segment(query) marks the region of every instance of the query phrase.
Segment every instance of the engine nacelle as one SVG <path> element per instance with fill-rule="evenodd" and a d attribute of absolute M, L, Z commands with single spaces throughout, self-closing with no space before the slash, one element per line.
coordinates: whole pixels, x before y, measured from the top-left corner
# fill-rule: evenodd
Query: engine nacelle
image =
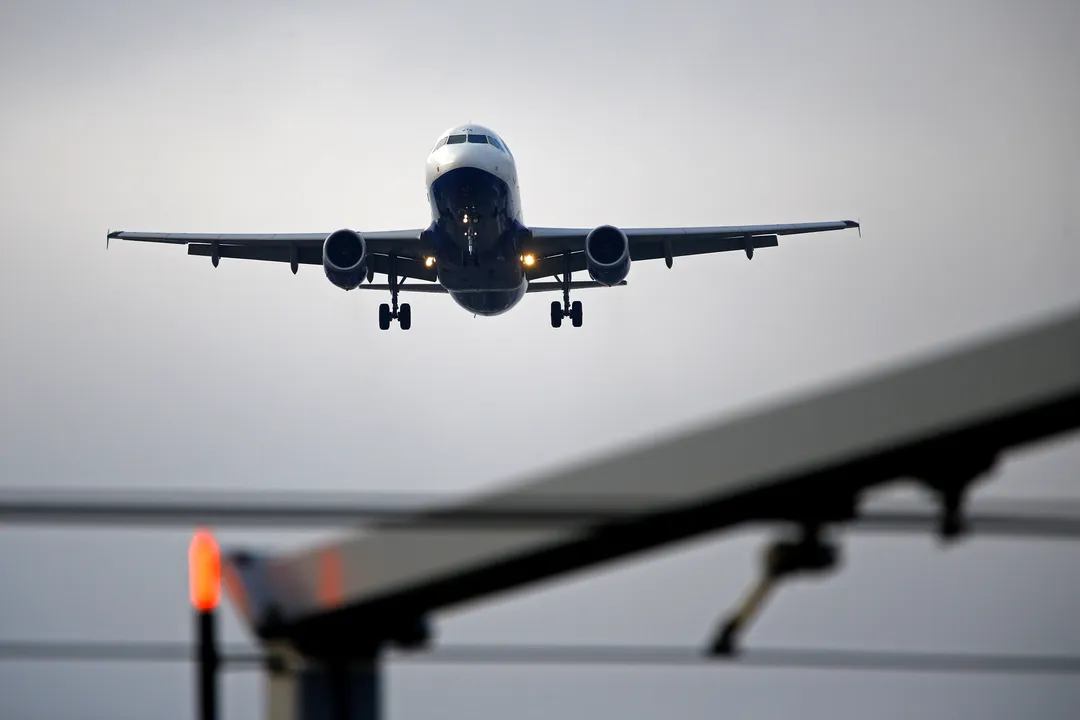
<path fill-rule="evenodd" d="M 368 261 L 366 242 L 362 236 L 350 229 L 342 229 L 331 233 L 323 242 L 323 265 L 326 276 L 332 284 L 347 291 L 358 287 L 368 274 L 366 265 Z"/>
<path fill-rule="evenodd" d="M 585 253 L 588 272 L 594 281 L 607 286 L 617 285 L 627 277 L 631 263 L 628 238 L 620 229 L 610 225 L 603 225 L 592 230 L 587 236 L 585 242 Z"/>

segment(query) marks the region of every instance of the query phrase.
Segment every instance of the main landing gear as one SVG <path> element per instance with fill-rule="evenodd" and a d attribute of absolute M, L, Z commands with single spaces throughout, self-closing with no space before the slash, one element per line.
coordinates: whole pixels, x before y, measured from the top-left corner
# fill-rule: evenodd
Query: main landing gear
<path fill-rule="evenodd" d="M 561 328 L 563 317 L 570 317 L 574 327 L 582 327 L 582 303 L 577 300 L 565 307 L 563 302 L 557 301 L 552 301 L 551 306 L 551 324 L 553 328 Z"/>
<path fill-rule="evenodd" d="M 390 304 L 384 303 L 379 306 L 379 325 L 381 330 L 388 330 L 391 324 L 392 320 L 397 320 L 402 330 L 408 330 L 411 326 L 411 307 L 409 303 L 402 303 L 399 308 L 395 297 L 393 301 L 393 310 Z"/>
<path fill-rule="evenodd" d="M 409 330 L 411 326 L 411 307 L 409 303 L 402 303 L 399 309 L 398 298 L 400 281 L 396 273 L 396 256 L 391 254 L 388 259 L 390 266 L 388 276 L 391 295 L 391 304 L 384 303 L 379 306 L 379 325 L 381 330 L 388 330 L 393 320 L 397 320 L 402 330 Z"/>
<path fill-rule="evenodd" d="M 571 277 L 570 252 L 564 255 L 566 261 L 564 274 L 561 278 L 555 277 L 562 283 L 563 301 L 552 301 L 550 308 L 550 317 L 552 328 L 561 328 L 563 317 L 570 317 L 573 327 L 582 327 L 583 318 L 582 303 L 578 301 L 570 301 L 570 289 Z"/>

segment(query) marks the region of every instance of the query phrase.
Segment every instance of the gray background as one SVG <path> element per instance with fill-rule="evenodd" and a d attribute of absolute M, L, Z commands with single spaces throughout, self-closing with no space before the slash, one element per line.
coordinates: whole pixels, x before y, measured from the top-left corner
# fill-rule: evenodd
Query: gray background
<path fill-rule="evenodd" d="M 477 2 L 466 4 L 55 2 L 6 2 L 0 12 L 0 483 L 6 486 L 469 490 L 611 448 L 699 418 L 735 412 L 1080 303 L 1080 150 L 1076 2 L 755 3 Z M 547 296 L 531 296 L 508 316 L 476 320 L 441 296 L 414 297 L 414 329 L 384 333 L 377 328 L 377 293 L 341 293 L 313 266 L 292 277 L 284 266 L 188 258 L 180 248 L 104 243 L 105 229 L 280 232 L 424 226 L 423 159 L 442 129 L 469 120 L 490 125 L 506 138 L 518 159 L 527 222 L 546 225 L 689 225 L 861 218 L 865 231 L 790 239 L 748 261 L 738 254 L 635 265 L 627 288 L 582 293 L 586 327 L 553 331 L 547 323 Z M 852 674 L 796 671 L 438 667 L 391 666 L 387 679 L 390 717 L 683 717 L 1072 718 L 1080 698 L 1074 678 Z M 776 598 L 748 642 L 786 646 L 1080 652 L 1080 557 L 1073 545 L 975 540 L 945 554 L 930 537 L 876 538 L 854 537 L 842 576 L 792 587 Z M 0 528 L 0 639 L 187 639 L 186 532 L 5 528 Z M 444 616 L 438 630 L 445 641 L 697 643 L 752 578 L 760 535 L 716 538 Z M 0 663 L 0 708 L 13 718 L 190 718 L 192 677 L 177 666 Z M 1077 443 L 1036 447 L 1003 468 L 983 494 L 1080 497 Z M 225 718 L 257 717 L 261 706 L 259 677 L 243 674 L 225 682 Z M 221 541 L 295 547 L 311 534 L 220 532 Z M 227 638 L 246 637 L 228 608 Z"/>

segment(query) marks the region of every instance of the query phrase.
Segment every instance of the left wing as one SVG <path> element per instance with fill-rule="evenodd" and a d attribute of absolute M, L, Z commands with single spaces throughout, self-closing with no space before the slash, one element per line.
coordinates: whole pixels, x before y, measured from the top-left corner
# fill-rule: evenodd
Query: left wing
<path fill-rule="evenodd" d="M 294 273 L 299 264 L 322 265 L 322 243 L 332 231 L 312 233 L 250 234 L 170 233 L 111 231 L 107 235 L 107 241 L 113 239 L 186 245 L 189 255 L 211 257 L 216 253 L 217 257 L 291 263 Z M 358 231 L 364 237 L 371 255 L 371 268 L 376 274 L 389 274 L 389 254 L 396 255 L 395 268 L 399 276 L 431 281 L 437 280 L 435 270 L 424 265 L 423 258 L 432 253 L 428 243 L 421 239 L 422 228 L 387 231 Z"/>
<path fill-rule="evenodd" d="M 622 228 L 629 242 L 631 261 L 665 259 L 670 267 L 674 257 L 743 250 L 751 258 L 755 249 L 778 246 L 778 236 L 861 228 L 859 223 L 851 220 L 788 224 L 669 228 Z M 535 262 L 528 272 L 530 278 L 544 277 L 564 272 L 568 259 L 571 272 L 585 270 L 584 243 L 591 229 L 576 228 L 531 227 L 532 237 L 528 250 L 535 255 Z"/>

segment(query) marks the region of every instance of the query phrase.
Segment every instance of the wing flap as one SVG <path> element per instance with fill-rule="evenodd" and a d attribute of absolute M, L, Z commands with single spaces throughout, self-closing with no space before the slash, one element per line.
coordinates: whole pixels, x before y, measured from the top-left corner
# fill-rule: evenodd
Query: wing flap
<path fill-rule="evenodd" d="M 670 241 L 672 257 L 677 257 L 745 250 L 748 243 L 755 249 L 779 246 L 778 237 L 774 235 L 726 238 L 717 238 L 692 236 Z M 665 239 L 639 240 L 631 244 L 631 259 L 635 261 L 665 258 Z"/>
<path fill-rule="evenodd" d="M 221 258 L 253 260 L 288 263 L 293 259 L 293 247 L 289 245 L 269 246 L 221 245 L 218 250 Z M 312 247 L 298 246 L 295 251 L 298 264 L 321 265 L 322 259 L 320 247 Z M 190 243 L 187 247 L 188 256 L 212 257 L 213 252 L 212 244 Z"/>
<path fill-rule="evenodd" d="M 288 245 L 268 246 L 223 245 L 218 248 L 220 258 L 224 258 L 291 263 L 293 256 L 293 246 Z M 396 257 L 395 266 L 398 276 L 434 282 L 438 279 L 435 269 L 427 267 L 420 261 L 404 257 Z M 322 250 L 320 246 L 297 246 L 295 252 L 297 264 L 322 266 Z M 389 257 L 381 254 L 371 254 L 370 261 L 373 271 L 378 274 L 389 275 L 390 267 Z M 212 257 L 213 249 L 210 244 L 188 244 L 188 254 L 193 256 Z"/>

